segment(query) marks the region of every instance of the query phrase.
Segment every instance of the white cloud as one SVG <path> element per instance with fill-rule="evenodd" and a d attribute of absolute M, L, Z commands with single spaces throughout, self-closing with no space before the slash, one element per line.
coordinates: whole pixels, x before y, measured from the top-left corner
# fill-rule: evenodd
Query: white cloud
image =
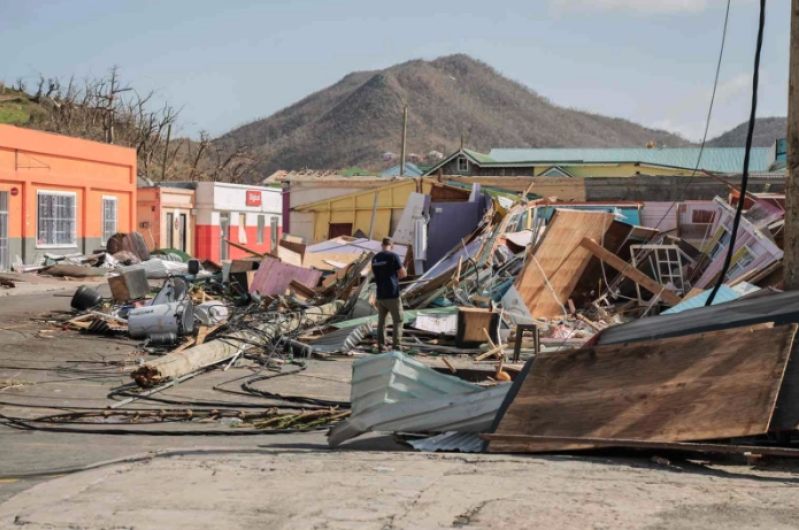
<path fill-rule="evenodd" d="M 720 3 L 720 0 L 552 0 L 552 7 L 556 12 L 595 11 L 620 11 L 639 14 L 688 13 L 696 13 L 704 11 L 711 3 Z"/>

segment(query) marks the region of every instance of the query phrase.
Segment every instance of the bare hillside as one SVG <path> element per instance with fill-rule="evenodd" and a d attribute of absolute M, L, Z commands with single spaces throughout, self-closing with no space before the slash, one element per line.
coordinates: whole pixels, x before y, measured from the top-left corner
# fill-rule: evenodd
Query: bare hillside
<path fill-rule="evenodd" d="M 769 147 L 779 138 L 785 138 L 787 133 L 787 118 L 781 117 L 766 117 L 756 119 L 753 141 L 753 147 Z M 743 123 L 711 140 L 708 141 L 707 145 L 713 147 L 744 147 L 746 142 L 746 137 L 748 122 Z"/>
<path fill-rule="evenodd" d="M 258 170 L 265 175 L 277 169 L 334 168 L 356 165 L 373 167 L 379 163 L 384 152 L 399 153 L 402 109 L 406 102 L 410 109 L 408 132 L 409 152 L 424 153 L 435 150 L 447 153 L 457 148 L 462 133 L 468 137 L 467 146 L 478 151 L 498 147 L 642 147 L 652 140 L 660 145 L 677 146 L 691 145 L 687 140 L 666 131 L 650 129 L 629 121 L 556 106 L 527 87 L 503 76 L 486 64 L 464 55 L 454 55 L 430 61 L 414 60 L 379 71 L 351 73 L 334 85 L 315 93 L 267 118 L 258 120 L 229 132 L 218 140 L 227 146 L 246 145 L 258 151 Z"/>

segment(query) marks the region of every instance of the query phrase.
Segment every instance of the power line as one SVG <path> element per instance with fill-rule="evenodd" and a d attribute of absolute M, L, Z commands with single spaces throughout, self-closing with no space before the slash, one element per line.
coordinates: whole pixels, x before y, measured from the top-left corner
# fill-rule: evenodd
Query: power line
<path fill-rule="evenodd" d="M 671 206 L 661 218 L 655 228 L 659 228 L 661 224 L 668 214 L 684 196 L 689 186 L 692 184 L 701 164 L 701 160 L 706 144 L 715 100 L 723 57 L 725 48 L 731 2 L 731 0 L 727 0 L 718 59 L 716 66 L 713 86 L 707 114 L 705 127 L 696 164 L 688 180 Z"/>
<path fill-rule="evenodd" d="M 724 281 L 730 267 L 746 197 L 746 191 L 749 174 L 750 156 L 753 140 L 756 117 L 760 62 L 765 22 L 765 12 L 766 0 L 760 0 L 760 14 L 754 64 L 752 96 L 745 148 L 744 163 L 740 193 L 723 268 L 715 285 L 705 305 L 710 306 Z"/>

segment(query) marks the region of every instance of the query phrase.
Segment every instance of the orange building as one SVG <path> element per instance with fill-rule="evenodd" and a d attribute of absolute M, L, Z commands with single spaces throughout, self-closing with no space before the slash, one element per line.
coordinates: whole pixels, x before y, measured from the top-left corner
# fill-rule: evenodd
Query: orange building
<path fill-rule="evenodd" d="M 144 238 L 150 250 L 167 248 L 178 249 L 191 255 L 195 254 L 194 236 L 196 221 L 196 211 L 194 210 L 195 190 L 192 182 L 184 186 L 179 183 L 168 183 L 150 187 L 140 187 L 137 191 L 137 212 L 138 230 Z"/>
<path fill-rule="evenodd" d="M 107 239 L 116 232 L 129 232 L 135 230 L 136 176 L 136 150 L 5 125 L 0 125 L 0 270 L 9 268 L 15 256 L 20 256 L 27 265 L 33 263 L 45 254 L 89 253 L 104 246 Z"/>

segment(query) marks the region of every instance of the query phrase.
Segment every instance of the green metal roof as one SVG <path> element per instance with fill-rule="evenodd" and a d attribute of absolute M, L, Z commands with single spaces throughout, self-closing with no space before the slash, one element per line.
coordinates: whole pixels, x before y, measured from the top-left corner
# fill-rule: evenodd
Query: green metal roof
<path fill-rule="evenodd" d="M 700 148 L 696 147 L 683 148 L 499 148 L 492 149 L 488 155 L 467 151 L 469 155 L 479 162 L 488 165 L 534 164 L 539 165 L 547 164 L 554 165 L 616 163 L 638 163 L 669 167 L 693 169 L 697 164 Z M 731 173 L 742 172 L 745 148 L 711 148 L 704 148 L 699 168 L 718 172 Z M 751 148 L 750 171 L 763 171 L 769 168 L 769 148 Z"/>
<path fill-rule="evenodd" d="M 488 164 L 497 162 L 491 156 L 474 151 L 464 148 L 462 151 L 471 157 L 478 162 Z"/>

